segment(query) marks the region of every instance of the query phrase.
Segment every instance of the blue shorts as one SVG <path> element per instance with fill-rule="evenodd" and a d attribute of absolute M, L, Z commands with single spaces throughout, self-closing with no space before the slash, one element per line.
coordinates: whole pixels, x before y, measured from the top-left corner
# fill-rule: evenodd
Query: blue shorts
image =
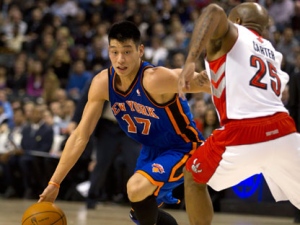
<path fill-rule="evenodd" d="M 189 143 L 179 148 L 175 148 L 166 150 L 147 146 L 143 146 L 141 150 L 140 155 L 137 161 L 136 171 L 144 176 L 154 185 L 158 187 L 154 193 L 157 198 L 158 205 L 162 204 L 163 202 L 168 203 L 179 203 L 177 202 L 172 202 L 172 199 L 170 199 L 173 189 L 183 183 L 183 168 L 186 162 L 191 155 L 194 151 L 201 143 Z"/>

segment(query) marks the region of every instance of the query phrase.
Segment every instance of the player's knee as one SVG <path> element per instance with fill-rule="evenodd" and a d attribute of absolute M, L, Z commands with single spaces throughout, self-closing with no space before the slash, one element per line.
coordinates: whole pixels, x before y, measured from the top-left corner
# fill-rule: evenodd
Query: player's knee
<path fill-rule="evenodd" d="M 139 179 L 131 178 L 127 183 L 127 191 L 128 199 L 132 202 L 137 202 L 142 200 L 148 196 L 143 194 L 144 188 L 141 181 Z"/>
<path fill-rule="evenodd" d="M 137 202 L 141 200 L 143 199 L 140 199 L 140 194 L 141 190 L 140 190 L 139 186 L 132 185 L 129 183 L 127 183 L 127 191 L 128 199 L 132 202 Z"/>
<path fill-rule="evenodd" d="M 147 197 L 151 195 L 152 195 L 156 188 L 156 186 L 152 185 L 146 178 L 139 174 L 140 175 L 134 176 L 132 176 L 127 183 L 127 191 L 128 199 L 132 202 L 138 202 L 143 200 Z"/>

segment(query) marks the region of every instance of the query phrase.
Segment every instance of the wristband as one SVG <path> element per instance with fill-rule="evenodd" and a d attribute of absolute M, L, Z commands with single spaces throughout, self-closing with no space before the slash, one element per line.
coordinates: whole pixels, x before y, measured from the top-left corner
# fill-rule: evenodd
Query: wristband
<path fill-rule="evenodd" d="M 60 184 L 57 183 L 52 181 L 49 181 L 48 184 L 50 185 L 51 184 L 58 188 L 59 189 L 60 188 Z"/>

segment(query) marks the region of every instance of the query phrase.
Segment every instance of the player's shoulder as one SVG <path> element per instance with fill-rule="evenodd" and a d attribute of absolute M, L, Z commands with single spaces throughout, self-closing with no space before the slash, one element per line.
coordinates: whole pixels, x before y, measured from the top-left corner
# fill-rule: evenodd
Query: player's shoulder
<path fill-rule="evenodd" d="M 158 67 L 152 67 L 148 68 L 144 71 L 144 75 L 149 76 L 158 76 L 165 73 L 169 73 L 169 72 L 173 70 L 171 69 L 166 67 L 160 66 L 156 66 Z"/>
<path fill-rule="evenodd" d="M 90 92 L 95 94 L 99 96 L 101 98 L 107 99 L 108 97 L 108 69 L 104 69 L 94 76 L 91 84 L 91 88 Z"/>
<path fill-rule="evenodd" d="M 108 69 L 105 69 L 101 71 L 93 77 L 92 82 L 92 84 L 100 85 L 101 86 L 105 84 L 107 84 L 108 80 Z"/>
<path fill-rule="evenodd" d="M 148 68 L 144 71 L 143 80 L 144 84 L 146 81 L 148 88 L 149 86 L 152 91 L 153 89 L 152 85 L 153 86 L 157 86 L 157 84 L 163 81 L 167 77 L 171 74 L 171 69 L 165 68 L 167 67 L 157 66 L 159 67 Z"/>
<path fill-rule="evenodd" d="M 108 78 L 108 69 L 103 69 L 105 70 L 102 70 L 94 76 L 93 80 L 98 80 L 96 81 L 103 80 L 104 80 Z"/>

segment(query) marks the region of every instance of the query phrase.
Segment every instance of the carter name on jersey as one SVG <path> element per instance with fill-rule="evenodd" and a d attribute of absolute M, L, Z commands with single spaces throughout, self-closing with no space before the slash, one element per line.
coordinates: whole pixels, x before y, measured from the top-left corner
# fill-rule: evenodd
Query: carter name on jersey
<path fill-rule="evenodd" d="M 253 41 L 253 47 L 255 51 L 260 53 L 274 60 L 275 62 L 275 55 L 273 51 L 267 48 L 263 47 L 257 43 Z"/>

